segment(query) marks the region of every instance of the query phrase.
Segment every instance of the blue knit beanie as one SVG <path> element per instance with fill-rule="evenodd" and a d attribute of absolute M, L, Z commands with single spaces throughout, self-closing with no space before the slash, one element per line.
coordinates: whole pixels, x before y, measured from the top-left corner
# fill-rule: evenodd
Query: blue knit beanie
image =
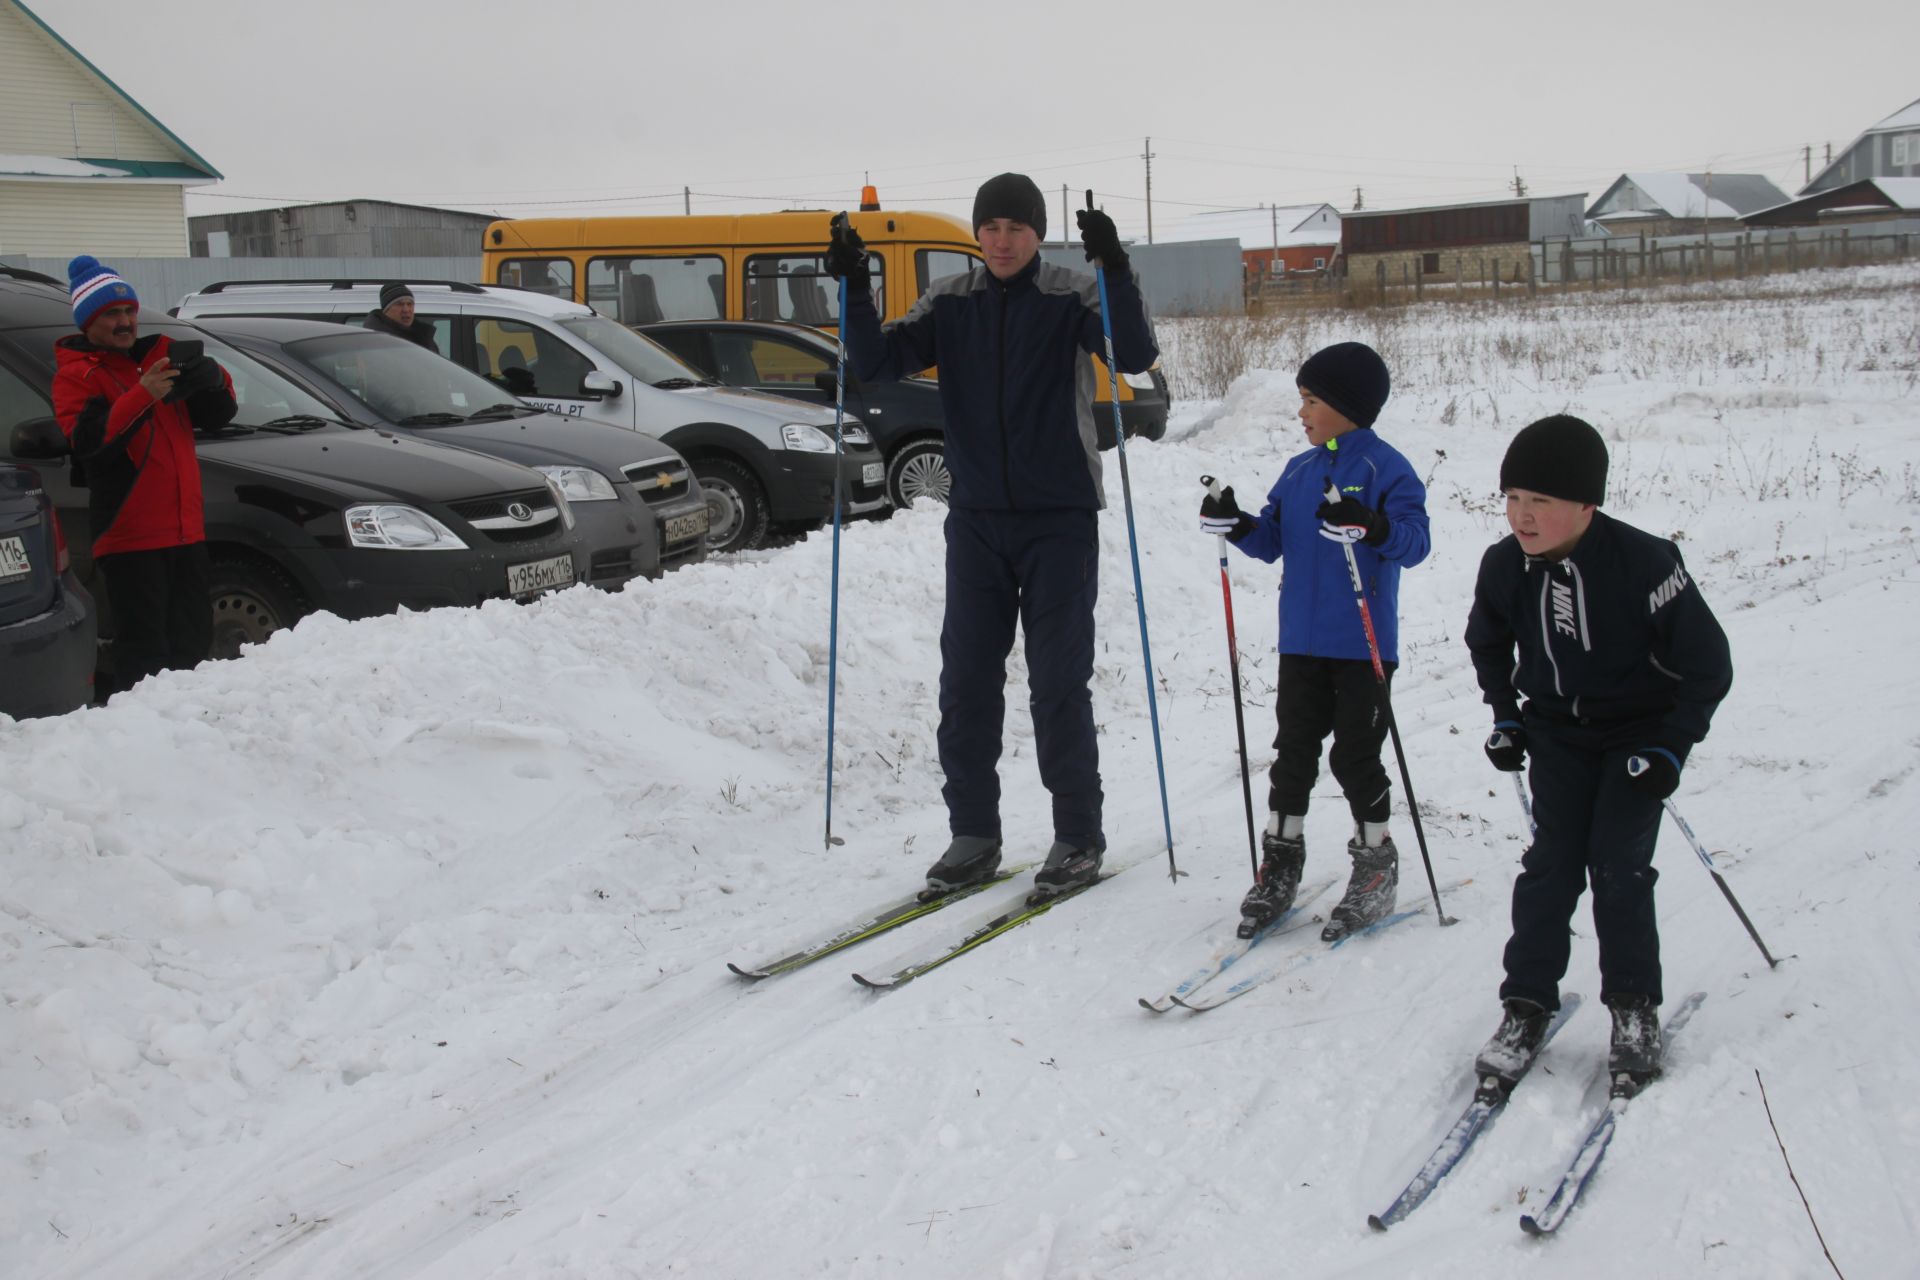
<path fill-rule="evenodd" d="M 70 290 L 75 324 L 83 332 L 93 317 L 103 308 L 126 303 L 139 304 L 135 289 L 94 257 L 83 255 L 73 258 L 69 265 Z"/>

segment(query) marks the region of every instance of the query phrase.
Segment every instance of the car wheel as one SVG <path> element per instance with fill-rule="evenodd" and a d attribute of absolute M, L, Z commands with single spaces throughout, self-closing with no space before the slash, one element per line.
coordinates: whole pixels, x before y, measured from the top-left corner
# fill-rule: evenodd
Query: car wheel
<path fill-rule="evenodd" d="M 210 652 L 212 658 L 225 659 L 239 656 L 241 645 L 262 643 L 277 630 L 292 625 L 306 611 L 293 584 L 277 568 L 230 561 L 214 563 L 211 572 L 211 600 L 213 616 L 213 636 Z"/>
<path fill-rule="evenodd" d="M 889 496 L 896 507 L 909 507 L 921 499 L 944 504 L 950 499 L 951 476 L 944 459 L 944 442 L 938 439 L 912 441 L 897 451 L 889 461 L 886 482 Z"/>
<path fill-rule="evenodd" d="M 710 553 L 728 552 L 761 547 L 766 542 L 770 523 L 770 508 L 763 487 L 747 466 L 732 459 L 711 458 L 694 461 L 693 469 L 700 482 L 709 515 L 707 545 Z"/>

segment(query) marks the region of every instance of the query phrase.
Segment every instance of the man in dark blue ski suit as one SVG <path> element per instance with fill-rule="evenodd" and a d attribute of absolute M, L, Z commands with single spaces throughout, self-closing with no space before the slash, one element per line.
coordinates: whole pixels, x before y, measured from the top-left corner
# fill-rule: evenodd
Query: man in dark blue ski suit
<path fill-rule="evenodd" d="M 1039 770 L 1053 802 L 1053 845 L 1035 883 L 1053 892 L 1096 878 L 1105 846 L 1098 753 L 1089 687 L 1093 667 L 1099 547 L 1097 517 L 1105 503 L 1093 414 L 1095 375 L 1090 356 L 1105 349 L 1096 278 L 1041 261 L 1037 250 L 1046 230 L 1046 202 L 1026 176 L 1004 173 L 983 184 L 975 199 L 973 225 L 986 261 L 969 272 L 934 281 L 902 319 L 882 327 L 873 301 L 865 247 L 844 218 L 835 220 L 827 269 L 848 282 L 846 337 L 849 372 L 866 381 L 893 380 L 937 364 L 945 425 L 945 459 L 952 481 L 946 525 L 946 585 L 938 743 L 953 842 L 927 875 L 931 893 L 990 879 L 1001 861 L 998 761 L 1003 743 L 1005 667 L 1018 623 L 1024 633 Z M 1086 253 L 1105 267 L 1116 361 L 1121 372 L 1145 372 L 1159 356 L 1140 290 L 1111 219 L 1088 209 L 1077 216 Z"/>

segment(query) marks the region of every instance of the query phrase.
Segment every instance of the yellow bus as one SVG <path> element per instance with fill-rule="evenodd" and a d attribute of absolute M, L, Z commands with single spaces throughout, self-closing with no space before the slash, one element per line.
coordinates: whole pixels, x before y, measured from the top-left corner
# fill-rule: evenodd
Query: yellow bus
<path fill-rule="evenodd" d="M 633 327 L 668 320 L 761 320 L 794 322 L 832 331 L 838 325 L 838 282 L 825 272 L 823 262 L 832 210 L 756 214 L 518 219 L 493 222 L 483 235 L 483 270 L 486 283 L 527 288 L 591 305 L 600 312 Z M 875 303 L 883 322 L 903 316 L 933 280 L 970 270 L 982 262 L 977 241 L 963 220 L 942 213 L 881 210 L 870 186 L 849 220 L 869 248 Z M 1166 385 L 1157 372 L 1121 382 L 1122 417 L 1128 434 L 1157 438 L 1166 430 Z M 1109 382 L 1103 365 L 1096 374 L 1098 399 L 1109 403 Z M 1108 418 L 1097 414 L 1104 438 Z"/>

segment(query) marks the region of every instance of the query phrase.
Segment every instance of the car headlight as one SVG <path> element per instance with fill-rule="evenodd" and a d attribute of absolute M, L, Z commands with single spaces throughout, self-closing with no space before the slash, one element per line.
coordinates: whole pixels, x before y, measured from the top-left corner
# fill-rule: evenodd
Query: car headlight
<path fill-rule="evenodd" d="M 567 494 L 562 487 L 560 482 L 551 475 L 545 475 L 545 480 L 559 510 L 565 530 L 571 532 L 575 527 L 575 520 Z"/>
<path fill-rule="evenodd" d="M 808 424 L 790 423 L 782 425 L 781 432 L 783 447 L 792 450 L 817 453 L 832 453 L 835 447 L 832 436 L 820 428 Z"/>
<path fill-rule="evenodd" d="M 391 504 L 350 506 L 345 513 L 345 521 L 350 543 L 355 547 L 411 551 L 440 550 L 464 550 L 467 546 L 454 532 L 430 515 L 411 506 Z"/>
<path fill-rule="evenodd" d="M 859 446 L 871 445 L 871 437 L 867 429 L 861 424 L 854 422 L 848 422 L 843 425 L 841 433 L 844 443 Z"/>
<path fill-rule="evenodd" d="M 1147 372 L 1140 373 L 1122 373 L 1119 378 L 1134 390 L 1152 391 L 1157 389 L 1151 373 Z"/>
<path fill-rule="evenodd" d="M 617 499 L 617 493 L 608 478 L 593 468 L 555 465 L 534 467 L 558 485 L 570 502 L 604 501 Z"/>

